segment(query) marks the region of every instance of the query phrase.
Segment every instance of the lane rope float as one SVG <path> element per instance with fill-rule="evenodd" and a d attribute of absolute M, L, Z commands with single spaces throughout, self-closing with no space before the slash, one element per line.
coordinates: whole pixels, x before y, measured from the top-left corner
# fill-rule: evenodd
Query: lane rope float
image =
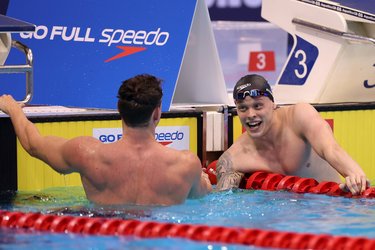
<path fill-rule="evenodd" d="M 350 192 L 343 191 L 339 186 L 339 183 L 329 181 L 319 182 L 312 178 L 305 178 L 297 176 L 291 176 L 280 174 L 258 171 L 253 173 L 249 176 L 245 176 L 241 182 L 240 188 L 245 189 L 249 189 L 273 191 L 284 190 L 299 193 L 304 193 L 323 194 L 331 196 L 340 196 L 350 198 L 375 198 L 375 187 L 369 187 L 360 195 L 353 196 Z M 209 175 L 210 181 L 214 186 L 217 182 L 215 173 L 216 171 L 216 166 L 217 160 L 210 163 L 207 167 L 206 173 Z"/>
<path fill-rule="evenodd" d="M 346 249 L 350 250 L 357 249 L 375 249 L 375 239 L 364 237 L 337 236 L 326 234 L 320 234 L 302 233 L 251 228 L 230 227 L 186 224 L 164 223 L 152 221 L 127 220 L 116 218 L 65 216 L 37 213 L 26 213 L 14 211 L 0 211 L 0 226 L 4 227 L 43 231 L 49 231 L 55 233 L 76 233 L 93 235 L 130 236 L 130 235 L 143 238 L 161 238 L 172 237 L 189 239 L 196 241 L 220 243 L 250 245 L 262 247 L 270 247 L 292 249 Z M 256 172 L 243 179 L 241 188 L 266 190 L 270 191 L 285 190 L 300 193 L 306 193 L 323 194 L 335 196 L 353 197 L 350 192 L 345 192 L 340 189 L 338 183 L 332 182 L 324 182 L 318 183 L 315 179 L 264 172 Z M 211 169 L 216 170 L 216 162 L 206 169 L 212 183 L 216 185 L 216 177 Z M 369 188 L 362 195 L 354 197 L 375 198 L 375 188 Z"/>
<path fill-rule="evenodd" d="M 19 228 L 30 230 L 47 231 L 58 233 L 75 233 L 92 235 L 133 236 L 144 238 L 161 238 L 172 237 L 189 239 L 194 241 L 232 244 L 253 245 L 252 246 L 297 249 L 345 249 L 352 250 L 356 249 L 369 250 L 375 249 L 375 239 L 363 237 L 336 236 L 325 234 L 300 233 L 283 231 L 267 230 L 247 228 L 185 224 L 163 223 L 152 221 L 126 220 L 115 218 L 82 217 L 72 216 L 64 216 L 36 213 L 29 213 L 4 211 L 0 210 L 0 227 Z"/>

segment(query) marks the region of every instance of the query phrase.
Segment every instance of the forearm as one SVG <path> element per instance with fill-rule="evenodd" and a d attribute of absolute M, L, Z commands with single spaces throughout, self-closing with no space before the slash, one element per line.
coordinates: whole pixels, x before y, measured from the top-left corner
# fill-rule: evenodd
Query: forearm
<path fill-rule="evenodd" d="M 218 175 L 217 191 L 218 190 L 225 190 L 233 188 L 238 188 L 244 175 L 243 173 L 237 172 L 229 172 L 231 173 L 226 173 L 222 175 Z"/>
<path fill-rule="evenodd" d="M 38 130 L 34 124 L 29 121 L 23 112 L 21 108 L 17 105 L 18 106 L 13 106 L 9 111 L 9 115 L 11 119 L 16 135 L 20 142 L 22 146 L 30 155 L 35 156 L 36 152 L 36 144 L 40 138 L 41 136 Z"/>
<path fill-rule="evenodd" d="M 212 190 L 212 185 L 207 174 L 203 172 L 202 171 L 201 180 L 201 191 L 202 195 L 204 195 L 210 193 Z"/>
<path fill-rule="evenodd" d="M 23 113 L 18 113 L 11 117 L 14 128 L 17 136 L 22 146 L 30 155 L 39 159 L 46 163 L 56 171 L 63 174 L 67 174 L 73 172 L 73 170 L 65 161 L 63 157 L 59 152 L 61 147 L 67 140 L 64 138 L 53 136 L 42 136 L 36 126 L 31 122 L 27 119 Z"/>
<path fill-rule="evenodd" d="M 334 150 L 332 150 L 327 153 L 325 153 L 326 159 L 345 179 L 345 184 L 340 184 L 340 188 L 344 190 L 349 191 L 354 195 L 358 195 L 365 191 L 368 186 L 370 186 L 370 183 L 361 167 L 350 157 L 348 153 L 344 151 L 341 147 L 337 146 Z"/>
<path fill-rule="evenodd" d="M 307 140 L 311 145 L 316 153 L 325 160 L 345 178 L 345 185 L 342 185 L 354 195 L 359 194 L 365 190 L 368 181 L 364 172 L 361 168 L 336 141 L 330 127 L 327 122 L 322 119 L 317 111 L 310 105 L 302 104 L 304 105 L 295 105 L 294 114 L 295 122 L 292 124 L 296 124 L 295 131 Z"/>
<path fill-rule="evenodd" d="M 344 177 L 356 175 L 360 175 L 365 176 L 364 172 L 356 161 L 344 150 L 338 145 L 335 145 L 335 146 L 324 152 L 324 156 L 323 156 L 328 163 L 334 168 Z"/>
<path fill-rule="evenodd" d="M 212 186 L 209 179 L 207 174 L 203 172 L 202 173 L 199 180 L 194 184 L 187 197 L 191 199 L 203 197 L 205 195 L 211 192 L 212 190 Z"/>
<path fill-rule="evenodd" d="M 67 173 L 72 171 L 65 159 L 63 152 L 63 146 L 67 140 L 66 139 L 53 136 L 42 136 L 35 125 L 28 120 L 21 107 L 14 99 L 11 95 L 2 95 L 0 98 L 0 110 L 9 115 L 13 125 L 16 135 L 22 146 L 30 155 L 43 161 L 52 167 L 52 168 L 61 173 Z M 73 149 L 72 152 L 77 153 Z"/>

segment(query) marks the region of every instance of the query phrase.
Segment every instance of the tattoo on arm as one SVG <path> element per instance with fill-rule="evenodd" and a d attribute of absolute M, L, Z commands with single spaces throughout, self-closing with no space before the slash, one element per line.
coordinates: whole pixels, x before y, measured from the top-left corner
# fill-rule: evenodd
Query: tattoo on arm
<path fill-rule="evenodd" d="M 233 170 L 233 163 L 229 154 L 225 152 L 219 159 L 217 165 L 216 164 L 217 181 L 218 179 L 217 185 L 217 189 L 220 190 L 224 190 L 229 189 L 234 187 L 238 188 L 241 181 L 244 175 L 243 173 L 239 172 Z"/>

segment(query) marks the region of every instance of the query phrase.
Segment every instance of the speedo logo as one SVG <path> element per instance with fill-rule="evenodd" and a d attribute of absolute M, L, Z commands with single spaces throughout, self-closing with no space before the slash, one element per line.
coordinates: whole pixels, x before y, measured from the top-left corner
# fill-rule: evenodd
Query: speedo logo
<path fill-rule="evenodd" d="M 156 140 L 163 145 L 168 145 L 174 142 L 175 141 L 180 141 L 184 139 L 184 133 L 179 131 L 174 131 L 176 132 L 163 132 L 155 133 L 155 140 Z"/>
<path fill-rule="evenodd" d="M 90 28 L 59 26 L 53 26 L 50 28 L 44 25 L 36 26 L 35 32 L 29 33 L 20 33 L 20 37 L 24 39 L 31 39 L 42 40 L 46 39 L 51 40 L 62 40 L 66 42 L 77 42 L 94 43 L 96 42 L 104 44 L 108 46 L 116 45 L 116 47 L 122 51 L 104 61 L 107 62 L 114 60 L 139 52 L 146 50 L 150 46 L 164 46 L 168 41 L 170 36 L 169 32 L 163 31 L 159 28 L 150 31 L 142 30 L 135 30 L 131 29 L 127 30 L 121 29 L 111 29 L 107 28 L 102 30 L 96 36 L 94 31 Z"/>
<path fill-rule="evenodd" d="M 175 149 L 182 150 L 186 150 L 190 149 L 190 130 L 189 126 L 157 126 L 155 133 L 155 140 L 161 144 L 165 146 L 171 147 Z M 116 128 L 93 128 L 93 137 L 98 139 L 104 143 L 112 143 L 117 141 L 122 138 L 122 127 Z"/>
<path fill-rule="evenodd" d="M 155 135 L 155 140 L 159 142 L 161 144 L 165 146 L 171 147 L 175 149 L 182 150 L 186 150 L 190 149 L 190 130 L 189 126 L 159 126 L 156 128 Z"/>

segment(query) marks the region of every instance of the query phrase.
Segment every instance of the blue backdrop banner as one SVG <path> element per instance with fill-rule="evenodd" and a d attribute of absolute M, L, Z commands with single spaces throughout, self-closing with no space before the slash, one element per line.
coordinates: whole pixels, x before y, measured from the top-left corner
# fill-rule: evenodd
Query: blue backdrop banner
<path fill-rule="evenodd" d="M 118 88 L 122 81 L 137 74 L 146 73 L 155 75 L 163 80 L 163 111 L 167 111 L 170 106 L 189 35 L 197 0 L 176 1 L 172 0 L 129 0 L 125 1 L 119 0 L 107 1 L 77 0 L 54 1 L 44 0 L 34 1 L 10 1 L 7 12 L 7 16 L 20 19 L 36 25 L 36 31 L 32 33 L 12 33 L 12 39 L 20 41 L 32 49 L 34 56 L 34 96 L 31 104 L 63 105 L 68 106 L 104 108 L 116 108 L 116 96 Z M 10 93 L 20 97 L 24 95 L 23 78 L 19 79 L 7 74 L 0 87 L 0 93 Z M 12 50 L 8 57 L 6 64 L 20 64 L 25 56 Z"/>

